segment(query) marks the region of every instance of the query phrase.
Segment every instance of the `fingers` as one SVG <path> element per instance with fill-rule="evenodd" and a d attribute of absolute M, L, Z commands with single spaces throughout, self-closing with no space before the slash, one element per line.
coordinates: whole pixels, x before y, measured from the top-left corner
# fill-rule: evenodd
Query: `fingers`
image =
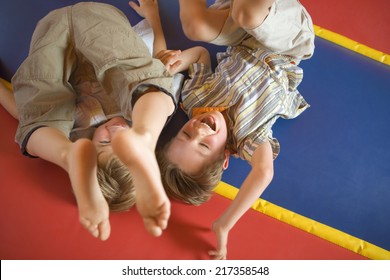
<path fill-rule="evenodd" d="M 158 58 L 165 66 L 168 71 L 172 74 L 176 73 L 178 71 L 176 71 L 183 62 L 182 60 L 179 60 L 179 55 L 180 57 L 181 51 L 179 50 L 163 50 L 156 54 L 156 58 Z"/>
<path fill-rule="evenodd" d="M 144 17 L 144 15 L 140 6 L 135 3 L 136 2 L 131 1 L 129 3 L 128 1 L 129 6 L 139 15 L 142 17 Z"/>
<path fill-rule="evenodd" d="M 208 252 L 209 256 L 213 257 L 214 260 L 226 260 L 226 254 L 223 253 L 215 250 L 212 250 Z"/>
<path fill-rule="evenodd" d="M 166 65 L 166 68 L 171 75 L 175 74 L 179 72 L 178 70 L 180 66 L 181 66 L 183 62 L 181 61 L 176 61 L 175 63 L 168 65 Z"/>
<path fill-rule="evenodd" d="M 155 56 L 165 64 L 169 62 L 171 62 L 171 64 L 173 60 L 177 60 L 177 59 L 181 52 L 181 50 L 163 50 L 159 52 L 158 52 Z"/>
<path fill-rule="evenodd" d="M 158 13 L 158 1 L 156 0 L 138 0 L 138 5 L 137 3 L 133 1 L 129 1 L 128 3 L 130 7 L 134 9 L 141 17 L 148 18 L 154 14 L 157 10 Z"/>
<path fill-rule="evenodd" d="M 129 1 L 128 3 L 130 7 L 134 9 L 135 10 L 141 8 L 133 1 Z"/>

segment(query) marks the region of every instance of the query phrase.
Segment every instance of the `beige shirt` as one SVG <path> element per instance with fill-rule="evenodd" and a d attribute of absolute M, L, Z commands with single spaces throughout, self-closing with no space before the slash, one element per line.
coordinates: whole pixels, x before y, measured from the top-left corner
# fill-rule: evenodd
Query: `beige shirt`
<path fill-rule="evenodd" d="M 303 59 L 307 59 L 311 57 L 314 51 L 314 35 L 313 24 L 310 16 L 306 10 L 298 0 L 276 0 L 273 4 L 267 17 L 261 25 L 253 29 L 244 29 L 237 27 L 230 15 L 227 19 L 219 36 L 210 43 L 229 46 L 242 45 L 253 49 L 260 48 L 264 48 L 270 51 L 287 56 L 297 64 Z M 219 9 L 226 8 L 226 4 L 233 2 L 229 0 L 221 1 L 217 0 L 215 4 L 209 7 Z"/>

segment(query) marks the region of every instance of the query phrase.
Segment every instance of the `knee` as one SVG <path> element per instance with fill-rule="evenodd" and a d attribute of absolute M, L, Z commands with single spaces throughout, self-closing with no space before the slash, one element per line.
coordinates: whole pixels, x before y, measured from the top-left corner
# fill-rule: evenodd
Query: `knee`
<path fill-rule="evenodd" d="M 196 25 L 198 21 L 192 16 L 193 17 L 189 17 L 188 12 L 183 12 L 181 9 L 180 12 L 180 18 L 182 29 L 186 37 L 187 37 L 192 40 L 193 40 L 193 37 L 196 37 L 197 33 L 197 29 Z"/>
<path fill-rule="evenodd" d="M 249 5 L 243 6 L 235 7 L 231 10 L 231 16 L 234 21 L 242 28 L 247 29 L 252 29 L 258 27 L 256 26 L 260 26 L 267 16 L 269 12 L 269 8 L 268 6 L 264 6 L 256 7 L 254 8 Z"/>
<path fill-rule="evenodd" d="M 254 28 L 260 25 L 262 21 L 259 21 L 257 16 L 253 15 L 252 13 L 248 13 L 247 11 L 241 9 L 239 10 L 232 10 L 232 12 L 231 16 L 234 22 L 238 23 L 236 24 L 243 28 L 248 29 Z"/>
<path fill-rule="evenodd" d="M 197 29 L 195 25 L 191 23 L 191 21 L 182 20 L 182 29 L 186 37 L 192 40 L 195 40 L 192 38 L 196 37 L 196 35 Z"/>
<path fill-rule="evenodd" d="M 208 33 L 206 23 L 205 25 L 202 21 L 198 21 L 192 20 L 194 21 L 182 21 L 182 25 L 183 31 L 186 37 L 191 40 L 196 41 L 209 41 L 213 39 L 214 38 L 208 38 Z"/>

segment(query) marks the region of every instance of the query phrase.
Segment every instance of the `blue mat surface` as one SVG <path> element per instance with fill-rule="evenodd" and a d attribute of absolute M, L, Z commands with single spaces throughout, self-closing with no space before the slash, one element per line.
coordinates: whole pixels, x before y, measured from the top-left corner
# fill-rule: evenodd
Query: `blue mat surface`
<path fill-rule="evenodd" d="M 301 63 L 304 73 L 304 79 L 299 89 L 311 107 L 295 120 L 279 120 L 274 127 L 274 135 L 281 143 L 281 152 L 275 163 L 275 178 L 262 197 L 271 202 L 295 212 L 355 236 L 390 251 L 390 141 L 390 67 L 367 58 L 321 39 L 317 38 L 315 54 L 312 59 Z M 240 186 L 250 167 L 240 160 L 233 160 L 229 167 L 229 171 L 224 174 L 223 180 L 235 186 Z"/>
<path fill-rule="evenodd" d="M 389 142 L 390 132 L 390 67 L 379 63 L 320 39 L 316 39 L 316 50 L 313 59 L 301 63 L 305 76 L 299 89 L 311 107 L 295 120 L 279 120 L 274 127 L 274 135 L 281 143 L 281 152 L 275 163 L 275 178 L 262 197 L 273 203 L 367 241 L 390 251 L 390 146 Z M 29 1 L 16 0 L 0 2 L 0 76 L 9 80 L 27 54 L 32 33 L 38 20 L 53 9 L 69 5 L 80 1 L 55 1 L 43 0 Z M 162 19 L 168 42 L 170 48 L 184 48 L 197 44 L 185 38 L 180 27 L 178 1 L 159 0 Z M 223 177 L 224 181 L 238 188 L 249 170 L 248 164 L 240 160 L 232 160 L 229 168 Z M 133 25 L 141 19 L 127 6 L 127 1 L 116 0 L 114 1 L 102 1 L 116 6 L 128 16 Z M 175 119 L 164 133 L 163 137 L 170 137 L 186 118 L 179 112 Z M 203 44 L 214 53 L 222 48 Z"/>

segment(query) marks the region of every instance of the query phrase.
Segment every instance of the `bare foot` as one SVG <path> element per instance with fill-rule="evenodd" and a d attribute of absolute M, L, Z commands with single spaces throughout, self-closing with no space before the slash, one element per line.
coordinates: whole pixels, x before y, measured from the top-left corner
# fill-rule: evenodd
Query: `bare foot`
<path fill-rule="evenodd" d="M 69 156 L 69 168 L 68 172 L 70 177 L 74 193 L 76 197 L 79 213 L 79 218 L 80 222 L 93 236 L 102 240 L 109 239 L 111 229 L 109 219 L 109 207 L 100 189 L 96 175 L 96 151 L 91 141 L 85 139 L 81 139 L 72 144 Z"/>
<path fill-rule="evenodd" d="M 159 166 L 158 166 L 154 151 L 155 148 L 151 140 L 151 136 L 146 133 L 137 132 L 132 129 L 124 129 L 116 133 L 112 142 L 112 146 L 114 151 L 118 156 L 128 167 L 133 178 L 136 191 L 136 207 L 143 219 L 146 230 L 154 236 L 160 236 L 162 232 L 167 226 L 170 213 L 170 202 L 164 190 L 161 180 Z"/>

